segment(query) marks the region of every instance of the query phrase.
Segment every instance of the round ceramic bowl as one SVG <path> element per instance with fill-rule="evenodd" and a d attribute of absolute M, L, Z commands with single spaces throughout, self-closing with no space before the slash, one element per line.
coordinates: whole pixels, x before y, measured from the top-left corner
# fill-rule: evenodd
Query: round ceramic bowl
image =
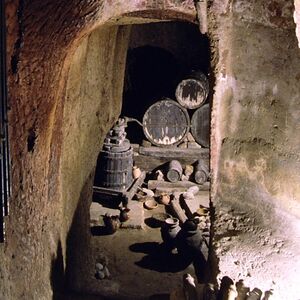
<path fill-rule="evenodd" d="M 197 209 L 196 214 L 200 216 L 204 216 L 209 214 L 209 209 L 205 207 L 201 207 Z"/>
<path fill-rule="evenodd" d="M 151 219 L 152 219 L 154 225 L 158 227 L 158 226 L 162 226 L 163 223 L 164 225 L 165 220 L 172 217 L 170 216 L 172 215 L 170 215 L 166 213 L 160 212 L 162 213 L 157 213 L 153 214 Z"/>
<path fill-rule="evenodd" d="M 170 217 L 166 219 L 165 222 L 167 225 L 175 225 L 179 223 L 179 220 L 177 218 L 173 217 Z"/>
<path fill-rule="evenodd" d="M 158 207 L 158 203 L 152 198 L 148 198 L 144 203 L 144 207 L 149 210 L 150 210 L 154 209 Z"/>

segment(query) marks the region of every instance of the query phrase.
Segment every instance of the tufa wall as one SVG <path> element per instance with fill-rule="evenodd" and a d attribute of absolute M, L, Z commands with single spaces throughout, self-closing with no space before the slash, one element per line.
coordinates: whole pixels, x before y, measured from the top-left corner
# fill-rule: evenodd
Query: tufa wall
<path fill-rule="evenodd" d="M 11 109 L 9 115 L 11 142 L 13 195 L 11 201 L 10 214 L 6 221 L 7 241 L 0 248 L 0 299 L 51 299 L 56 292 L 63 289 L 65 271 L 76 289 L 81 289 L 84 282 L 78 280 L 78 273 L 89 253 L 80 251 L 89 244 L 87 208 L 95 161 L 105 133 L 117 118 L 120 110 L 124 63 L 129 28 L 101 26 L 167 20 L 195 21 L 196 15 L 193 1 L 87 1 L 24 1 L 8 0 L 7 5 L 8 58 L 8 83 Z M 293 259 L 299 255 L 299 170 L 299 77 L 300 59 L 292 16 L 293 4 L 282 0 L 262 1 L 226 0 L 209 1 L 209 31 L 216 81 L 213 105 L 211 162 L 213 175 L 213 199 L 216 210 L 214 229 L 215 262 L 218 266 L 219 277 L 229 275 L 235 279 L 244 278 L 252 287 L 275 288 L 279 299 L 285 299 L 285 289 L 291 291 L 288 300 L 299 294 L 295 280 L 299 267 Z M 100 80 L 89 74 L 98 74 Z M 93 57 L 99 62 L 93 64 Z"/>
<path fill-rule="evenodd" d="M 213 111 L 212 163 L 215 174 L 213 196 L 216 211 L 214 225 L 214 244 L 219 271 L 218 278 L 227 275 L 235 280 L 242 279 L 252 288 L 256 287 L 266 290 L 273 287 L 276 299 L 298 299 L 299 287 L 297 283 L 299 264 L 293 257 L 299 257 L 300 197 L 299 183 L 300 177 L 299 136 L 300 102 L 299 77 L 300 57 L 292 16 L 293 8 L 291 3 L 284 1 L 233 1 L 222 7 L 215 1 L 212 11 L 217 12 L 217 30 L 219 57 L 217 65 L 216 82 Z"/>
<path fill-rule="evenodd" d="M 84 39 L 76 50 L 71 63 L 68 76 L 64 108 L 63 139 L 60 169 L 61 181 L 62 225 L 66 230 L 61 235 L 62 247 L 66 253 L 62 256 L 67 259 L 67 269 L 69 282 L 78 289 L 86 288 L 82 274 L 82 269 L 93 256 L 88 250 L 90 241 L 89 222 L 89 211 L 94 174 L 98 153 L 100 152 L 103 140 L 110 128 L 120 114 L 126 56 L 129 38 L 130 26 L 112 26 L 102 27 L 92 32 L 90 36 Z"/>
<path fill-rule="evenodd" d="M 193 1 L 158 1 L 96 1 L 33 1 L 29 2 L 10 0 L 6 2 L 8 42 L 8 79 L 10 106 L 9 116 L 11 143 L 13 196 L 10 202 L 10 214 L 6 221 L 7 235 L 6 243 L 0 245 L 0 299 L 50 299 L 56 296 L 64 287 L 66 272 L 76 288 L 80 289 L 81 285 L 72 275 L 79 270 L 87 254 L 80 252 L 89 242 L 87 222 L 88 218 L 87 210 L 96 158 L 107 129 L 111 127 L 120 112 L 124 66 L 129 28 L 102 26 L 109 25 L 169 19 L 195 20 L 195 11 Z M 136 14 L 142 15 L 145 19 L 136 19 Z M 87 37 L 91 32 L 100 27 L 92 36 Z M 82 256 L 82 260 L 77 256 L 79 251 Z M 99 74 L 99 78 L 89 76 Z"/>

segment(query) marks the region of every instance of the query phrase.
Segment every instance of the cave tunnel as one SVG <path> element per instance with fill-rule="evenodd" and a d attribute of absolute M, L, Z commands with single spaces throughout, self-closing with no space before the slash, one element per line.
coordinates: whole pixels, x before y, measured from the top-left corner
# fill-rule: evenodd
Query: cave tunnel
<path fill-rule="evenodd" d="M 1 174 L 0 265 L 0 299 L 166 299 L 183 292 L 194 276 L 197 292 L 209 291 L 219 298 L 233 296 L 285 300 L 299 300 L 300 240 L 300 208 L 299 77 L 300 60 L 299 51 L 300 0 L 245 1 L 139 0 L 117 1 L 25 1 L 1 1 L 1 112 L 0 117 L 1 141 L 0 170 Z M 141 186 L 141 198 L 128 201 L 129 219 L 124 209 L 128 195 L 122 190 L 113 190 L 114 195 L 125 199 L 120 207 L 105 207 L 96 199 L 97 157 L 110 142 L 107 138 L 113 127 L 122 137 L 124 132 L 115 126 L 122 115 L 142 122 L 147 114 L 146 125 L 177 124 L 172 130 L 177 134 L 201 107 L 183 110 L 176 96 L 177 85 L 193 70 L 200 70 L 208 77 L 209 91 L 206 100 L 209 128 L 205 145 L 193 141 L 193 134 L 178 139 L 173 145 L 161 146 L 145 128 L 133 121 L 128 122 L 126 129 L 131 148 L 124 148 L 133 154 L 123 174 L 144 174 L 149 187 Z M 165 220 L 173 211 L 160 212 L 161 202 L 169 203 L 168 195 L 161 194 L 154 202 L 138 201 L 153 195 L 162 183 L 168 186 L 170 195 L 180 167 L 177 163 L 170 164 L 170 154 L 186 153 L 175 158 L 183 165 L 183 176 L 187 165 L 193 165 L 190 152 L 209 162 L 209 180 L 199 187 L 207 189 L 197 195 L 209 194 L 207 205 L 195 208 L 206 218 L 200 218 L 199 228 L 211 238 L 200 245 L 210 250 L 208 269 L 204 276 L 184 260 L 178 260 L 176 249 L 162 248 L 163 234 L 159 228 L 162 223 L 178 229 L 175 219 Z M 158 118 L 165 106 L 154 106 L 167 98 L 177 113 Z M 160 111 L 150 124 L 149 117 L 155 109 Z M 159 172 L 162 165 L 171 169 L 170 173 Z M 108 233 L 106 224 L 117 225 Z M 126 193 L 131 186 L 130 180 L 125 185 Z M 105 224 L 103 217 L 107 213 L 109 223 Z M 194 251 L 183 251 L 186 258 Z M 180 222 L 180 229 L 188 230 Z M 108 187 L 99 187 L 102 192 Z"/>
<path fill-rule="evenodd" d="M 186 136 L 190 131 L 190 120 L 197 109 L 187 109 L 177 103 L 175 94 L 177 87 L 183 79 L 190 77 L 193 71 L 201 71 L 209 79 L 210 67 L 210 49 L 208 37 L 200 33 L 197 25 L 186 22 L 159 22 L 155 23 L 132 25 L 127 49 L 121 116 L 128 117 L 130 121 L 126 125 L 126 138 L 131 144 L 123 142 L 111 147 L 116 137 L 111 135 L 111 131 L 116 130 L 118 137 L 120 129 L 111 129 L 104 143 L 104 148 L 99 155 L 95 174 L 93 202 L 91 206 L 91 219 L 94 244 L 101 248 L 100 243 L 104 239 L 104 244 L 111 243 L 115 257 L 120 261 L 122 256 L 126 257 L 127 263 L 123 262 L 125 268 L 134 272 L 139 279 L 135 286 L 130 285 L 124 286 L 126 281 L 123 275 L 118 276 L 119 283 L 123 285 L 124 292 L 136 297 L 139 292 L 136 287 L 152 276 L 152 282 L 144 293 L 150 296 L 159 293 L 164 293 L 188 270 L 194 274 L 203 284 L 209 277 L 209 271 L 203 272 L 208 269 L 208 261 L 209 227 L 204 223 L 209 221 L 209 217 L 202 217 L 202 225 L 206 233 L 205 250 L 206 258 L 200 253 L 195 260 L 187 257 L 191 254 L 182 255 L 169 253 L 163 249 L 168 244 L 160 236 L 160 228 L 165 226 L 163 220 L 156 220 L 159 216 L 180 222 L 176 215 L 159 200 L 164 193 L 168 197 L 175 197 L 171 191 L 152 187 L 148 184 L 153 179 L 154 184 L 160 184 L 154 177 L 158 169 L 167 176 L 172 172 L 165 170 L 169 164 L 176 162 L 182 170 L 178 179 L 165 179 L 172 186 L 172 181 L 179 181 L 179 187 L 174 186 L 174 191 L 183 192 L 192 187 L 202 191 L 195 198 L 195 203 L 203 206 L 202 210 L 209 210 L 209 182 L 207 178 L 201 184 L 205 183 L 203 188 L 193 181 L 192 174 L 187 174 L 187 170 L 193 169 L 199 157 L 203 156 L 207 170 L 206 176 L 209 171 L 209 115 L 205 115 L 207 143 L 205 146 L 187 140 Z M 150 152 L 154 150 L 162 151 L 159 157 L 150 153 L 145 155 L 138 149 L 146 142 L 151 146 L 151 138 L 145 136 L 143 120 L 147 110 L 161 101 L 171 101 L 172 114 L 184 112 L 185 121 L 188 126 L 184 136 L 174 143 L 169 145 L 161 145 L 156 143 L 148 148 Z M 128 221 L 120 212 L 121 225 L 116 233 L 118 211 L 114 210 L 120 205 L 116 198 L 116 205 L 108 194 L 120 193 L 121 187 L 120 183 L 124 176 L 130 178 L 125 194 L 130 194 L 135 183 L 131 184 L 131 165 L 127 171 L 125 165 L 131 155 L 131 148 L 133 148 L 133 158 L 135 166 L 140 170 L 145 173 L 145 177 L 126 204 Z M 166 286 L 158 289 L 157 282 L 167 277 L 172 278 Z M 114 241 L 105 236 L 107 227 L 111 227 L 109 234 L 118 234 Z M 177 128 L 181 126 L 180 121 L 174 118 L 169 125 Z M 166 112 L 158 110 L 155 117 L 160 122 Z M 105 244 L 103 252 L 111 258 L 112 252 Z M 189 212 L 189 218 L 192 219 L 196 209 L 185 207 Z M 207 94 L 202 104 L 209 103 L 211 94 L 207 90 Z M 146 204 L 151 200 L 158 208 L 154 210 Z M 153 198 L 140 191 L 153 192 Z M 193 149 L 188 148 L 193 143 L 198 146 Z M 178 152 L 172 156 L 167 155 L 174 150 Z M 104 227 L 98 224 L 102 216 Z M 147 255 L 140 256 L 145 250 Z M 176 176 L 178 170 L 172 170 Z M 179 209 L 183 212 L 178 200 Z M 182 225 L 184 220 L 179 220 Z M 176 230 L 180 228 L 177 224 Z M 109 219 L 113 225 L 109 224 Z"/>
<path fill-rule="evenodd" d="M 175 94 L 176 87 L 180 81 L 191 73 L 192 70 L 199 70 L 207 74 L 210 72 L 210 52 L 209 42 L 207 36 L 201 34 L 198 27 L 193 24 L 185 22 L 167 22 L 138 25 L 134 25 L 131 31 L 131 36 L 128 48 L 127 57 L 122 109 L 121 115 L 137 118 L 142 123 L 143 116 L 149 106 L 155 102 L 164 98 L 176 99 Z M 130 123 L 127 130 L 129 139 L 134 143 L 141 143 L 143 138 L 143 132 L 135 123 Z"/>

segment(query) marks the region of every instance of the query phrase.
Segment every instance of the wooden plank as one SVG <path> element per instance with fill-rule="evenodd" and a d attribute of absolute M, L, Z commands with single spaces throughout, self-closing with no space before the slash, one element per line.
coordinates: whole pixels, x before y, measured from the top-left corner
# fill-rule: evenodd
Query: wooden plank
<path fill-rule="evenodd" d="M 153 147 L 142 147 L 142 145 L 139 149 L 139 154 L 145 155 L 162 158 L 179 158 L 186 157 L 198 159 L 202 158 L 207 159 L 209 158 L 209 149 L 207 148 L 183 148 L 171 147 L 167 148 Z"/>
<path fill-rule="evenodd" d="M 137 191 L 138 187 L 140 187 L 143 183 L 145 179 L 146 175 L 146 172 L 144 171 L 142 171 L 140 176 L 136 179 L 135 180 L 131 186 L 124 195 L 127 199 L 127 201 L 131 200 Z"/>
<path fill-rule="evenodd" d="M 137 192 L 138 187 L 142 185 L 144 181 L 146 176 L 146 172 L 142 171 L 141 175 L 136 179 L 135 179 L 127 190 L 122 191 L 116 190 L 114 190 L 107 188 L 97 186 L 93 186 L 93 192 L 97 195 L 107 198 L 113 198 L 116 200 L 120 199 L 119 200 L 123 202 L 123 204 L 127 204 L 129 200 L 131 200 L 136 192 Z"/>
<path fill-rule="evenodd" d="M 0 4 L 0 242 L 4 242 L 5 238 L 5 216 L 7 216 L 9 211 L 9 199 L 11 190 L 10 177 L 10 161 L 8 137 L 8 121 L 7 114 L 8 107 L 7 90 L 7 81 L 6 58 L 6 32 L 5 7 L 5 1 L 1 1 Z"/>
<path fill-rule="evenodd" d="M 181 207 L 178 199 L 175 199 L 170 202 L 170 207 L 172 211 L 176 218 L 178 218 L 181 224 L 183 224 L 187 219 L 187 217 L 185 213 Z"/>
<path fill-rule="evenodd" d="M 199 29 L 201 33 L 202 34 L 206 34 L 208 30 L 207 12 L 207 0 L 202 0 L 200 1 L 196 1 L 197 18 L 199 23 Z"/>
<path fill-rule="evenodd" d="M 136 165 L 147 172 L 151 172 L 155 169 L 159 168 L 163 168 L 169 161 L 175 159 L 179 161 L 182 165 L 183 166 L 188 165 L 192 165 L 197 162 L 198 158 L 192 157 L 187 157 L 183 156 L 179 158 L 177 157 L 157 157 L 144 155 L 140 155 L 136 153 L 134 153 L 134 161 Z M 209 159 L 207 157 L 207 163 L 209 163 Z"/>
<path fill-rule="evenodd" d="M 181 189 L 187 189 L 192 186 L 198 186 L 200 191 L 208 191 L 210 188 L 210 182 L 206 182 L 205 184 L 201 185 L 195 184 L 194 182 L 188 181 L 180 181 L 173 183 L 165 181 L 151 180 L 149 180 L 148 183 L 148 188 L 152 190 L 157 189 L 163 190 L 164 189 L 174 189 L 172 190 Z"/>
<path fill-rule="evenodd" d="M 119 197 L 123 195 L 123 192 L 121 191 L 114 190 L 102 187 L 94 186 L 93 187 L 93 192 L 97 194 L 104 195 L 108 195 L 114 197 Z"/>

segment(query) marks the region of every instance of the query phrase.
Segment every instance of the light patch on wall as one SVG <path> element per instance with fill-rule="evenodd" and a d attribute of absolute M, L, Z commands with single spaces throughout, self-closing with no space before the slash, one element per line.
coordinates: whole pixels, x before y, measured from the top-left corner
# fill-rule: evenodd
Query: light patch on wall
<path fill-rule="evenodd" d="M 220 114 L 221 124 L 222 128 L 228 128 L 231 134 L 234 134 L 238 129 L 238 123 L 241 111 L 241 106 L 239 102 L 235 101 L 234 95 L 237 88 L 237 80 L 232 76 L 226 75 L 218 78 L 218 89 L 221 95 L 220 100 L 223 104 L 223 111 L 221 115 Z M 218 94 L 215 96 L 218 97 Z"/>
<path fill-rule="evenodd" d="M 241 176 L 245 176 L 243 177 L 248 178 L 251 180 L 256 180 L 262 184 L 264 187 L 264 173 L 267 169 L 267 163 L 265 159 L 261 158 L 255 160 L 253 166 L 249 166 L 249 165 L 245 158 L 241 158 L 241 159 L 237 161 L 233 160 L 224 160 L 224 175 L 225 173 L 229 184 L 234 185 L 236 184 L 236 179 Z"/>
<path fill-rule="evenodd" d="M 296 24 L 296 33 L 298 40 L 298 45 L 300 49 L 300 0 L 295 0 L 294 2 L 295 6 L 295 10 L 293 15 L 294 17 L 294 21 Z"/>
<path fill-rule="evenodd" d="M 272 91 L 274 96 L 278 93 L 278 86 L 276 83 L 273 87 Z"/>
<path fill-rule="evenodd" d="M 225 183 L 233 188 L 235 188 L 240 179 L 246 178 L 251 181 L 257 184 L 268 194 L 273 198 L 275 206 L 283 208 L 286 210 L 291 212 L 295 215 L 300 215 L 300 203 L 299 194 L 300 196 L 299 176 L 295 175 L 291 176 L 289 168 L 279 165 L 271 166 L 267 158 L 262 158 L 262 153 L 259 159 L 254 160 L 254 162 L 249 162 L 243 157 L 237 160 L 228 159 L 224 160 L 223 166 L 222 177 Z M 288 182 L 284 179 L 289 178 Z"/>

